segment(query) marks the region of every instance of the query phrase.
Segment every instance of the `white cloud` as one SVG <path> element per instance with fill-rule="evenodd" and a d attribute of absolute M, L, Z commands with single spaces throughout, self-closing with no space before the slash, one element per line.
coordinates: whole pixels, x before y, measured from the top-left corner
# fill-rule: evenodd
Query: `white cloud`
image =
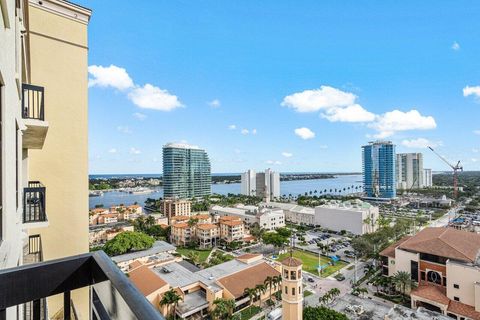
<path fill-rule="evenodd" d="M 303 127 L 302 128 L 298 128 L 294 130 L 295 134 L 301 138 L 305 140 L 314 138 L 315 137 L 315 133 L 311 130 L 309 128 Z"/>
<path fill-rule="evenodd" d="M 220 100 L 216 99 L 213 100 L 209 102 L 208 103 L 209 106 L 213 108 L 217 108 L 221 106 L 221 104 Z"/>
<path fill-rule="evenodd" d="M 291 108 L 298 112 L 314 112 L 323 109 L 346 107 L 355 103 L 356 95 L 342 91 L 329 86 L 321 86 L 320 89 L 307 90 L 289 95 L 284 98 L 281 105 Z"/>
<path fill-rule="evenodd" d="M 472 148 L 472 150 L 470 150 L 474 153 L 478 153 L 479 151 L 480 150 L 476 148 Z"/>
<path fill-rule="evenodd" d="M 458 42 L 454 41 L 451 47 L 454 51 L 456 51 L 460 50 L 460 46 Z"/>
<path fill-rule="evenodd" d="M 320 145 L 319 148 L 322 149 L 326 149 L 329 147 L 326 145 Z"/>
<path fill-rule="evenodd" d="M 241 150 L 236 148 L 235 150 L 234 148 L 234 153 L 236 154 L 240 154 L 241 152 Z"/>
<path fill-rule="evenodd" d="M 127 126 L 117 126 L 117 131 L 118 131 L 125 134 L 131 134 L 132 132 L 132 130 Z"/>
<path fill-rule="evenodd" d="M 293 154 L 289 152 L 282 152 L 282 155 L 287 158 L 289 158 L 293 156 Z"/>
<path fill-rule="evenodd" d="M 338 107 L 327 109 L 322 116 L 332 122 L 370 122 L 375 120 L 375 114 L 368 111 L 358 104 L 354 104 L 343 108 L 336 108 Z"/>
<path fill-rule="evenodd" d="M 141 151 L 133 147 L 131 148 L 130 149 L 130 154 L 134 154 L 136 155 L 141 154 Z"/>
<path fill-rule="evenodd" d="M 479 160 L 476 158 L 471 158 L 471 162 L 475 163 L 476 162 Z"/>
<path fill-rule="evenodd" d="M 100 87 L 111 87 L 120 90 L 125 90 L 134 87 L 133 81 L 127 73 L 126 69 L 112 65 L 108 67 L 93 65 L 88 67 L 88 73 L 93 77 L 88 79 L 88 86 L 91 87 L 97 86 Z"/>
<path fill-rule="evenodd" d="M 257 128 L 256 130 L 255 128 L 251 130 L 252 135 L 256 135 L 257 133 Z"/>
<path fill-rule="evenodd" d="M 158 110 L 163 111 L 170 111 L 183 106 L 179 100 L 177 96 L 171 94 L 166 90 L 161 89 L 157 87 L 147 83 L 142 87 L 137 87 L 132 90 L 128 95 L 131 101 L 136 105 L 141 108 Z"/>
<path fill-rule="evenodd" d="M 476 97 L 476 98 L 480 98 L 480 86 L 466 86 L 463 90 L 463 96 L 466 97 L 472 95 Z"/>
<path fill-rule="evenodd" d="M 247 129 L 242 129 L 241 132 L 242 135 L 248 135 L 249 134 L 249 130 Z"/>
<path fill-rule="evenodd" d="M 480 135 L 480 130 L 474 130 L 473 133 L 477 135 Z"/>
<path fill-rule="evenodd" d="M 236 129 L 236 125 L 234 124 L 232 124 L 228 126 L 228 129 L 231 130 L 235 130 Z"/>
<path fill-rule="evenodd" d="M 156 157 L 155 156 L 152 160 L 152 162 L 157 162 L 160 160 Z"/>
<path fill-rule="evenodd" d="M 116 148 L 112 148 L 107 151 L 112 154 L 113 154 L 117 153 L 117 149 Z"/>
<path fill-rule="evenodd" d="M 276 160 L 268 160 L 264 163 L 271 165 L 281 165 L 282 163 L 280 161 Z"/>
<path fill-rule="evenodd" d="M 442 145 L 441 141 L 436 142 L 423 138 L 418 138 L 416 139 L 412 139 L 408 140 L 406 139 L 401 142 L 402 145 L 409 148 L 427 148 L 428 146 L 432 147 L 436 147 Z"/>
<path fill-rule="evenodd" d="M 139 120 L 144 120 L 148 117 L 146 115 L 138 112 L 134 112 L 136 113 L 133 113 L 133 116 Z"/>
<path fill-rule="evenodd" d="M 427 130 L 436 128 L 436 124 L 435 119 L 431 116 L 423 116 L 416 110 L 412 110 L 405 112 L 398 110 L 393 110 L 377 117 L 376 121 L 370 124 L 369 127 L 374 129 L 379 132 L 373 137 L 378 138 L 386 138 L 399 131 L 418 130 Z"/>

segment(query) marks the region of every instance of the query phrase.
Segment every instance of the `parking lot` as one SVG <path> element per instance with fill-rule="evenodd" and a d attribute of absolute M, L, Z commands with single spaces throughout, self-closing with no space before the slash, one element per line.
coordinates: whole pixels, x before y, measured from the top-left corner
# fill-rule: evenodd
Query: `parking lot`
<path fill-rule="evenodd" d="M 314 252 L 320 252 L 325 255 L 335 255 L 346 261 L 350 261 L 354 259 L 354 255 L 353 250 L 351 246 L 351 241 L 348 237 L 333 233 L 329 233 L 321 231 L 310 230 L 305 232 L 303 236 L 307 245 L 301 245 L 301 244 L 297 237 L 296 246 L 300 248 Z M 323 249 L 319 248 L 318 243 L 321 243 L 324 247 L 329 249 Z"/>

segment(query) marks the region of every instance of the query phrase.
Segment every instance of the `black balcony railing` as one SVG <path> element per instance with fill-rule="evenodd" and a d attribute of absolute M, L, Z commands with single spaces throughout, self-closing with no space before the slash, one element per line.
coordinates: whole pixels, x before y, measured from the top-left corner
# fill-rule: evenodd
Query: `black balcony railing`
<path fill-rule="evenodd" d="M 38 222 L 43 222 L 47 220 L 46 215 L 46 190 L 45 186 L 38 181 L 31 181 L 28 183 L 28 187 L 24 188 L 23 207 L 23 223 Z"/>
<path fill-rule="evenodd" d="M 29 84 L 22 84 L 22 118 L 27 119 L 33 119 L 44 120 L 44 87 L 37 86 Z"/>
<path fill-rule="evenodd" d="M 41 312 L 40 301 L 47 297 L 63 293 L 63 310 L 71 310 L 71 291 L 86 287 L 90 288 L 90 308 L 88 318 L 93 320 L 122 319 L 135 319 L 164 320 L 163 316 L 155 309 L 103 251 L 97 251 L 91 253 L 55 260 L 0 270 L 0 319 L 6 319 L 6 309 L 27 303 L 32 302 L 32 319 L 41 319 Z M 63 312 L 64 319 L 71 319 L 71 312 Z M 50 313 L 56 310 L 49 310 Z"/>

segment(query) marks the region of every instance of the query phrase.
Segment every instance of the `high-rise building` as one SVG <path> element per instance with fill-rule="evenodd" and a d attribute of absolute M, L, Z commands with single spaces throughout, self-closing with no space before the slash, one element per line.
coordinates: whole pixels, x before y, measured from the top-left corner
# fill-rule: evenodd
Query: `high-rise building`
<path fill-rule="evenodd" d="M 432 169 L 424 169 L 423 172 L 423 186 L 425 187 L 429 187 L 433 186 L 432 179 Z"/>
<path fill-rule="evenodd" d="M 256 173 L 254 170 L 249 170 L 241 174 L 241 193 L 245 195 L 255 196 L 262 197 L 266 201 L 280 197 L 280 174 L 277 172 L 275 172 L 268 168 L 263 172 Z"/>
<path fill-rule="evenodd" d="M 256 194 L 256 173 L 255 171 L 251 169 L 241 174 L 241 194 L 250 196 Z"/>
<path fill-rule="evenodd" d="M 396 155 L 396 175 L 397 189 L 407 190 L 414 189 L 422 188 L 424 184 L 423 179 L 424 172 L 423 169 L 423 153 L 402 153 Z"/>
<path fill-rule="evenodd" d="M 185 144 L 175 143 L 168 143 L 163 148 L 163 174 L 164 198 L 185 198 L 202 197 L 211 194 L 211 170 L 210 161 L 206 151 L 198 147 Z"/>
<path fill-rule="evenodd" d="M 363 180 L 364 187 L 367 197 L 382 198 L 388 199 L 396 197 L 395 160 L 395 145 L 389 141 L 374 141 L 376 142 L 371 142 L 367 145 L 362 146 L 362 158 Z"/>

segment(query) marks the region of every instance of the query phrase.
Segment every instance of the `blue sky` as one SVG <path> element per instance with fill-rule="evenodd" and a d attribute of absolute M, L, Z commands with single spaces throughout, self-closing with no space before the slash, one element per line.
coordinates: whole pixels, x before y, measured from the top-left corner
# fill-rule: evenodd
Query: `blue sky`
<path fill-rule="evenodd" d="M 452 161 L 461 160 L 466 170 L 478 170 L 480 162 L 480 71 L 480 20 L 478 16 L 480 1 L 335 1 L 141 1 L 78 1 L 93 10 L 89 31 L 89 113 L 90 173 L 160 173 L 162 144 L 183 141 L 205 148 L 211 157 L 212 172 L 240 172 L 249 168 L 262 169 L 269 167 L 279 171 L 361 171 L 361 145 L 376 138 L 390 139 L 397 144 L 397 152 L 424 152 L 424 167 L 446 171 L 446 166 L 424 146 L 430 144 Z"/>

